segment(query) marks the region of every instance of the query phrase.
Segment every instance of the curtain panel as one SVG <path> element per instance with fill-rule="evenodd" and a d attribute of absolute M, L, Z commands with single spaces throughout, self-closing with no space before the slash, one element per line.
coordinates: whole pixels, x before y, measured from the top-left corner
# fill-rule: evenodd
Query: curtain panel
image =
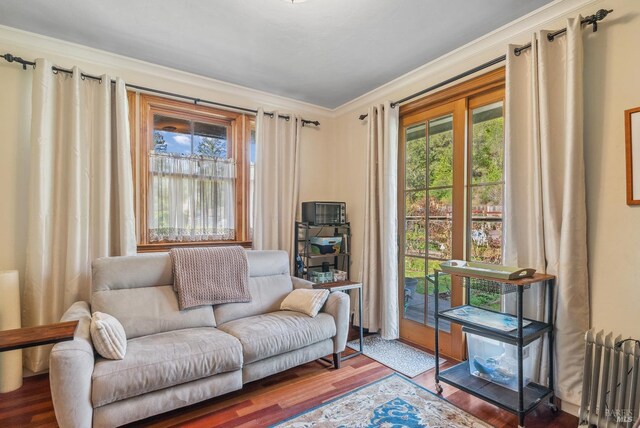
<path fill-rule="evenodd" d="M 200 156 L 185 156 L 163 153 L 149 153 L 149 170 L 150 178 L 148 195 L 149 219 L 148 231 L 150 242 L 166 241 L 179 242 L 230 240 L 235 239 L 235 164 L 233 160 L 212 158 Z"/>
<path fill-rule="evenodd" d="M 364 235 L 361 279 L 363 286 L 363 320 L 357 320 L 372 332 L 380 332 L 382 338 L 389 340 L 399 338 L 398 273 L 398 249 L 397 232 L 398 218 L 397 209 L 398 185 L 397 181 L 399 116 L 398 109 L 391 106 L 389 101 L 384 104 L 370 107 L 368 111 L 368 129 L 366 155 L 366 173 Z"/>
<path fill-rule="evenodd" d="M 294 231 L 299 201 L 300 149 L 302 122 L 300 116 L 290 115 L 290 120 L 279 119 L 279 112 L 274 112 L 272 116 L 264 114 L 263 109 L 259 107 L 256 118 L 256 158 L 254 188 L 255 192 L 255 203 L 252 210 L 254 217 L 253 248 L 260 250 L 286 250 L 291 257 L 294 252 Z"/>
<path fill-rule="evenodd" d="M 590 324 L 587 254 L 587 233 L 585 191 L 585 174 L 583 148 L 583 57 L 581 17 L 567 21 L 567 34 L 549 42 L 545 30 L 533 35 L 531 49 L 515 57 L 514 46 L 510 46 L 507 56 L 506 91 L 505 154 L 505 239 L 504 260 L 506 265 L 533 267 L 540 271 L 558 276 L 555 291 L 555 389 L 558 397 L 572 403 L 579 403 L 582 385 L 581 372 L 583 366 L 584 348 L 583 337 Z M 525 294 L 527 305 L 525 315 L 540 319 L 544 314 L 544 301 L 542 295 Z"/>
<path fill-rule="evenodd" d="M 133 188 L 127 101 L 125 83 L 119 78 L 111 85 L 111 76 L 103 75 L 100 82 L 81 77 L 81 70 L 74 66 L 72 76 L 65 73 L 53 74 L 50 61 L 37 59 L 33 79 L 27 257 L 23 301 L 23 326 L 32 326 L 57 322 L 68 307 L 76 300 L 90 301 L 91 262 L 98 257 L 132 254 L 136 252 L 136 242 L 133 200 Z M 47 369 L 50 346 L 25 350 L 25 365 L 30 371 L 38 372 Z"/>

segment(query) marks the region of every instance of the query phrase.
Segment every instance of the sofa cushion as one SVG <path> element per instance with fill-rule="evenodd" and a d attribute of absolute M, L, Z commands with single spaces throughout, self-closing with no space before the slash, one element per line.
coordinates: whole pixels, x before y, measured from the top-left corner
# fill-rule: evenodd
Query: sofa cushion
<path fill-rule="evenodd" d="M 92 292 L 148 287 L 154 287 L 160 285 L 173 285 L 172 265 L 168 253 L 146 253 L 129 256 L 110 257 L 98 258 L 92 262 Z"/>
<path fill-rule="evenodd" d="M 124 328 L 127 338 L 131 339 L 152 334 L 180 329 L 200 327 L 216 327 L 212 306 L 206 306 L 179 311 L 177 296 L 171 285 L 162 286 L 98 291 L 93 293 L 91 304 L 92 310 L 110 314 L 120 321 Z"/>
<path fill-rule="evenodd" d="M 286 274 L 255 277 L 249 277 L 249 290 L 251 297 L 251 301 L 246 303 L 230 303 L 217 305 L 213 308 L 217 324 L 221 324 L 249 316 L 259 315 L 279 310 L 282 302 L 287 295 L 294 289 L 290 275 Z"/>
<path fill-rule="evenodd" d="M 244 365 L 310 345 L 332 337 L 337 333 L 333 317 L 325 313 L 321 313 L 313 318 L 301 313 L 289 311 L 277 311 L 271 313 L 239 319 L 220 325 L 219 329 L 239 339 L 242 344 Z"/>
<path fill-rule="evenodd" d="M 92 401 L 94 408 L 114 402 L 220 373 L 241 369 L 243 363 L 241 343 L 236 338 L 214 328 L 204 327 L 171 331 L 133 339 L 128 341 L 126 354 L 123 360 L 109 360 L 97 357 L 92 377 Z"/>

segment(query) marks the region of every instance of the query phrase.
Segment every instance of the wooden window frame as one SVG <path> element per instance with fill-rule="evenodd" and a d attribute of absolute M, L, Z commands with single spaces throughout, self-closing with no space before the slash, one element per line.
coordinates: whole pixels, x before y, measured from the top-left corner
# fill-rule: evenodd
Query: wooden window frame
<path fill-rule="evenodd" d="M 251 118 L 244 114 L 177 100 L 146 94 L 139 94 L 139 99 L 135 106 L 135 112 L 130 111 L 131 128 L 132 142 L 135 141 L 134 134 L 135 127 L 140 130 L 138 156 L 132 156 L 136 179 L 135 193 L 138 217 L 138 252 L 146 252 L 167 251 L 174 247 L 219 246 L 238 245 L 251 249 L 252 243 L 249 237 L 249 146 L 250 126 Z M 172 117 L 226 126 L 230 130 L 231 144 L 228 148 L 235 161 L 236 168 L 235 191 L 235 228 L 236 238 L 232 240 L 172 242 L 149 242 L 148 235 L 148 155 L 153 143 L 154 117 L 157 113 Z M 129 95 L 130 106 L 136 97 Z M 139 116 L 139 124 L 134 120 Z M 132 153 L 134 153 L 134 144 L 132 144 Z"/>
<path fill-rule="evenodd" d="M 471 106 L 478 106 L 479 100 L 493 99 L 499 96 L 504 98 L 506 72 L 505 67 L 499 67 L 482 75 L 449 87 L 406 104 L 399 106 L 400 124 L 399 128 L 398 181 L 402 188 L 398 193 L 398 215 L 402 220 L 398 222 L 399 249 L 398 266 L 399 272 L 398 293 L 399 301 L 403 303 L 404 293 L 403 289 L 405 250 L 405 162 L 405 127 L 427 118 L 426 110 L 434 111 L 442 106 L 455 104 L 454 126 L 454 137 L 463 135 L 463 144 L 454 145 L 453 162 L 454 162 L 452 195 L 453 201 L 452 257 L 461 259 L 470 257 L 470 212 L 471 182 L 469 181 L 471 164 Z M 405 318 L 402 303 L 399 310 L 404 332 L 401 337 L 406 341 L 433 350 L 435 346 L 433 338 L 429 335 L 425 335 L 422 328 L 433 328 Z M 464 358 L 465 348 L 463 340 L 453 340 L 462 337 L 461 326 L 452 322 L 450 334 L 440 332 L 440 348 L 449 357 L 460 361 Z M 452 293 L 454 287 L 461 289 L 461 283 L 452 280 Z M 452 301 L 452 306 L 462 303 Z M 428 260 L 425 256 L 426 267 Z"/>

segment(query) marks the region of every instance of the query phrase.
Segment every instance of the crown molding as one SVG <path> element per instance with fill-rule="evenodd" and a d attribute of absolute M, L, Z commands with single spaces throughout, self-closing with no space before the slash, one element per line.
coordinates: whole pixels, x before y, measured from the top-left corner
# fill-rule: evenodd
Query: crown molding
<path fill-rule="evenodd" d="M 392 98 L 398 99 L 413 93 L 418 85 L 424 87 L 437 82 L 445 76 L 453 74 L 452 70 L 464 71 L 471 66 L 487 61 L 504 52 L 507 45 L 527 43 L 531 32 L 607 0 L 556 0 L 536 10 L 425 64 L 336 108 L 332 109 L 186 72 L 70 42 L 0 25 L 0 49 L 28 59 L 45 56 L 64 68 L 81 62 L 88 73 L 117 75 L 129 83 L 182 93 L 194 97 L 205 98 L 204 93 L 212 100 L 254 109 L 261 105 L 271 109 L 288 110 L 326 118 L 337 118 L 366 108 L 371 104 Z"/>
<path fill-rule="evenodd" d="M 415 86 L 426 87 L 453 75 L 490 60 L 504 53 L 509 44 L 524 44 L 530 40 L 531 33 L 555 22 L 564 17 L 568 17 L 605 0 L 556 0 L 534 11 L 423 65 L 352 100 L 334 109 L 333 113 L 335 117 L 351 114 L 356 111 L 363 114 L 369 105 L 387 100 L 394 101 L 409 95 L 419 90 Z"/>
<path fill-rule="evenodd" d="M 332 117 L 333 113 L 331 109 L 258 90 L 171 68 L 58 39 L 6 26 L 0 25 L 0 50 L 31 60 L 41 57 L 45 57 L 62 67 L 69 68 L 79 63 L 86 73 L 101 75 L 106 73 L 123 78 L 128 83 L 165 90 L 199 98 L 209 98 L 213 101 L 232 104 L 247 108 L 256 109 L 259 105 L 271 110 L 284 110 L 324 117 Z"/>

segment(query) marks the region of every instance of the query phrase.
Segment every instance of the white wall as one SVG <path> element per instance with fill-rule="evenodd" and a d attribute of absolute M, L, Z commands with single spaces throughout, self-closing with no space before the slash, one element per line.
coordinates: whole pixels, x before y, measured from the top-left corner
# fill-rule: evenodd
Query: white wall
<path fill-rule="evenodd" d="M 628 207 L 625 201 L 625 168 L 623 111 L 640 105 L 640 1 L 622 0 L 588 1 L 567 1 L 551 3 L 551 5 L 396 80 L 338 109 L 335 127 L 345 157 L 342 167 L 344 179 L 337 196 L 346 201 L 354 235 L 352 248 L 355 255 L 352 270 L 359 273 L 361 263 L 364 205 L 366 123 L 357 119 L 359 115 L 367 112 L 368 106 L 388 100 L 394 101 L 505 53 L 508 43 L 523 44 L 530 40 L 531 32 L 538 29 L 555 29 L 564 27 L 565 18 L 581 13 L 585 16 L 601 8 L 615 10 L 601 25 L 597 34 L 585 29 L 585 131 L 590 270 L 593 326 L 640 338 L 640 277 L 635 268 L 640 265 L 640 207 Z"/>
<path fill-rule="evenodd" d="M 320 128 L 308 127 L 303 128 L 303 142 L 301 150 L 301 200 L 322 199 L 333 199 L 338 178 L 332 165 L 337 143 L 332 133 L 333 123 L 332 112 L 324 108 L 186 73 L 119 56 L 105 52 L 5 27 L 0 26 L 0 53 L 9 53 L 30 60 L 40 57 L 49 58 L 54 64 L 67 68 L 76 65 L 89 74 L 119 76 L 129 83 L 248 108 L 262 106 L 268 111 L 295 112 L 310 120 L 320 120 Z M 18 64 L 11 64 L 0 59 L 0 128 L 2 132 L 0 143 L 0 239 L 0 269 L 18 269 L 23 279 L 25 265 L 27 200 L 29 169 L 29 139 L 32 71 L 23 71 Z"/>

